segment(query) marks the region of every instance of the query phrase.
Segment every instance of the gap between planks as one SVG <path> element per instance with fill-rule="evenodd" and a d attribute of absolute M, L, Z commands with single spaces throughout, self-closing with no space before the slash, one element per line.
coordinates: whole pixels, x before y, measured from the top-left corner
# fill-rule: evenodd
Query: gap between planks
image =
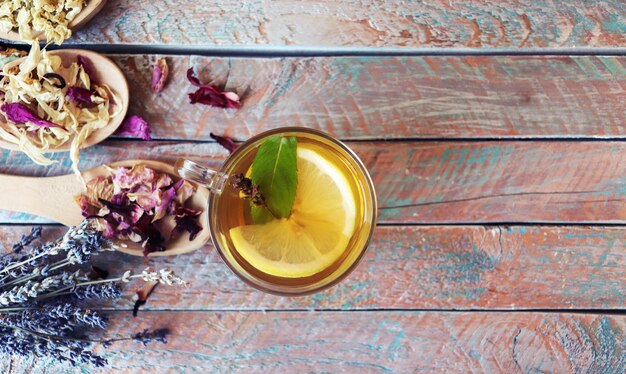
<path fill-rule="evenodd" d="M 233 47 L 199 46 L 192 47 L 181 45 L 154 45 L 132 44 L 73 44 L 69 42 L 62 47 L 55 45 L 48 46 L 49 50 L 72 48 L 84 49 L 109 54 L 142 55 L 155 54 L 173 56 L 189 56 L 258 58 L 313 57 L 417 57 L 440 56 L 561 56 L 626 56 L 626 47 L 604 48 L 529 48 L 525 49 L 513 48 L 492 48 L 488 49 L 474 48 L 403 48 L 369 47 L 352 48 L 348 47 L 331 48 L 317 47 L 290 47 L 270 46 Z M 0 46 L 8 46 L 24 50 L 28 49 L 28 45 L 21 43 L 6 42 L 0 40 Z"/>
<path fill-rule="evenodd" d="M 350 309 L 328 308 L 281 308 L 277 309 L 271 308 L 218 308 L 196 309 L 158 308 L 147 308 L 138 310 L 140 315 L 143 312 L 155 313 L 180 312 L 225 313 L 233 312 L 242 313 L 291 313 L 300 312 L 323 313 L 327 312 L 340 313 L 366 313 L 389 312 L 412 313 L 519 313 L 525 314 L 532 313 L 536 313 L 586 315 L 609 315 L 626 316 L 626 309 L 550 309 L 544 308 L 510 309 L 474 309 L 418 308 L 362 308 Z M 134 308 L 91 308 L 94 310 L 104 312 L 132 312 Z"/>
<path fill-rule="evenodd" d="M 488 49 L 476 48 L 408 48 L 364 47 L 355 48 L 345 47 L 332 48 L 324 47 L 290 47 L 270 46 L 234 47 L 199 46 L 193 47 L 178 45 L 104 44 L 73 44 L 69 42 L 63 48 L 75 48 L 86 49 L 109 54 L 129 54 L 142 55 L 147 54 L 178 55 L 182 56 L 191 55 L 218 57 L 282 58 L 287 57 L 350 57 L 354 56 L 377 57 L 413 56 L 417 57 L 430 56 L 626 56 L 626 47 L 605 48 L 529 48 L 525 49 L 513 48 L 492 48 Z M 24 48 L 23 44 L 6 43 L 10 45 Z M 52 45 L 48 49 L 60 49 L 60 47 Z"/>

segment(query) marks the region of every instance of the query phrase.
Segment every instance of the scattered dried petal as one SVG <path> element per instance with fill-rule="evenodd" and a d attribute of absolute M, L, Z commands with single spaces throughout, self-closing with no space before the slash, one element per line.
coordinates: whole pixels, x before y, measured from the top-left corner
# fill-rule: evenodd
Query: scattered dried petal
<path fill-rule="evenodd" d="M 18 124 L 25 123 L 32 123 L 39 126 L 46 128 L 55 127 L 61 127 L 53 122 L 42 119 L 38 116 L 25 105 L 20 103 L 4 103 L 0 108 L 5 114 L 8 120 Z"/>
<path fill-rule="evenodd" d="M 226 149 L 231 153 L 240 146 L 238 145 L 240 144 L 235 143 L 233 139 L 229 138 L 230 137 L 216 135 L 212 133 L 210 133 L 210 137 L 216 141 L 219 144 Z"/>
<path fill-rule="evenodd" d="M 162 91 L 164 87 L 167 80 L 169 74 L 169 70 L 166 59 L 162 57 L 157 60 L 154 67 L 152 77 L 152 88 L 153 92 L 158 93 Z"/>
<path fill-rule="evenodd" d="M 187 77 L 191 84 L 199 88 L 194 92 L 188 94 L 191 104 L 199 103 L 212 106 L 224 108 L 233 108 L 237 109 L 241 108 L 240 96 L 233 92 L 226 92 L 213 85 L 205 84 L 201 84 L 198 78 L 194 74 L 193 68 L 189 68 L 187 72 Z"/>
<path fill-rule="evenodd" d="M 133 316 L 136 317 L 139 309 L 141 306 L 145 305 L 148 299 L 154 291 L 157 286 L 158 286 L 159 282 L 157 281 L 150 282 L 145 282 L 143 287 L 135 292 L 138 298 L 135 302 L 133 309 Z"/>
<path fill-rule="evenodd" d="M 151 131 L 149 125 L 146 120 L 141 117 L 136 115 L 131 116 L 126 118 L 115 133 L 115 134 L 119 135 L 132 136 L 140 138 L 144 140 L 151 140 Z"/>

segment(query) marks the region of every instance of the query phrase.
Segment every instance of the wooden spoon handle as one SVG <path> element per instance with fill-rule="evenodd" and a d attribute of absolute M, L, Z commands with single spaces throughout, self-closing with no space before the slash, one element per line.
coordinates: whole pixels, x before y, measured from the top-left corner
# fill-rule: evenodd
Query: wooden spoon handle
<path fill-rule="evenodd" d="M 69 226 L 78 225 L 82 219 L 79 206 L 74 202 L 73 197 L 82 192 L 83 188 L 82 184 L 74 175 L 40 178 L 5 175 L 0 175 L 0 209 L 8 210 L 42 216 Z"/>

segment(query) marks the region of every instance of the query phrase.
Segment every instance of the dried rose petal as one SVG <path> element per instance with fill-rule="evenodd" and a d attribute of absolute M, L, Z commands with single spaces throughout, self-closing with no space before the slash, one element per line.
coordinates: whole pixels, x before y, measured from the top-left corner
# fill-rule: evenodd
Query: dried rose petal
<path fill-rule="evenodd" d="M 175 219 L 176 225 L 173 229 L 171 233 L 171 238 L 176 238 L 185 232 L 189 232 L 189 239 L 190 241 L 194 240 L 197 235 L 201 230 L 201 228 L 197 222 L 196 218 L 201 214 L 201 211 L 198 211 L 183 207 L 179 207 L 175 212 Z"/>
<path fill-rule="evenodd" d="M 81 108 L 86 107 L 91 107 L 95 105 L 91 98 L 92 94 L 91 91 L 84 88 L 78 87 L 69 87 L 66 93 L 66 96 L 76 103 L 77 106 Z"/>
<path fill-rule="evenodd" d="M 174 186 L 176 193 L 176 203 L 181 206 L 184 206 L 185 202 L 192 196 L 195 190 L 194 186 L 185 180 L 181 178 Z M 173 214 L 173 209 L 169 212 Z M 172 208 L 175 206 L 172 204 Z"/>
<path fill-rule="evenodd" d="M 43 119 L 38 116 L 25 105 L 20 103 L 4 103 L 0 108 L 5 114 L 8 119 L 9 120 L 15 123 L 26 123 L 28 122 L 45 128 L 56 127 L 62 127 L 54 123 Z"/>
<path fill-rule="evenodd" d="M 162 192 L 161 196 L 161 200 L 160 204 L 155 207 L 153 222 L 154 222 L 164 217 L 172 203 L 176 198 L 176 190 L 174 186 L 173 186 Z"/>
<path fill-rule="evenodd" d="M 145 305 L 148 299 L 160 282 L 156 281 L 148 281 L 150 282 L 145 282 L 142 288 L 136 291 L 137 297 L 138 297 L 134 304 L 133 311 L 133 317 L 136 317 L 139 309 L 141 306 Z"/>
<path fill-rule="evenodd" d="M 212 133 L 210 133 L 210 137 L 216 141 L 219 144 L 226 149 L 231 153 L 240 146 L 236 142 L 235 144 L 234 140 L 228 137 L 224 136 L 219 136 Z"/>
<path fill-rule="evenodd" d="M 158 93 L 162 91 L 168 78 L 169 70 L 166 59 L 164 58 L 159 58 L 156 62 L 153 70 L 152 79 L 152 88 L 153 92 Z"/>
<path fill-rule="evenodd" d="M 138 137 L 144 140 L 150 140 L 152 139 L 150 135 L 151 133 L 149 125 L 142 117 L 135 115 L 126 118 L 115 133 L 118 135 L 122 135 Z"/>
<path fill-rule="evenodd" d="M 89 78 L 89 79 L 91 83 L 96 83 L 94 70 L 90 60 L 84 56 L 80 55 L 77 55 L 77 62 L 79 66 L 81 66 Z"/>
<path fill-rule="evenodd" d="M 237 109 L 241 108 L 240 96 L 233 92 L 226 92 L 213 85 L 205 84 L 201 84 L 198 78 L 194 74 L 193 68 L 189 68 L 187 72 L 187 77 L 190 83 L 199 88 L 194 92 L 188 94 L 191 104 L 199 103 L 212 106 L 224 108 L 233 108 Z"/>
<path fill-rule="evenodd" d="M 192 85 L 198 87 L 203 87 L 199 80 L 195 75 L 193 67 L 192 67 L 187 70 L 187 78 Z"/>

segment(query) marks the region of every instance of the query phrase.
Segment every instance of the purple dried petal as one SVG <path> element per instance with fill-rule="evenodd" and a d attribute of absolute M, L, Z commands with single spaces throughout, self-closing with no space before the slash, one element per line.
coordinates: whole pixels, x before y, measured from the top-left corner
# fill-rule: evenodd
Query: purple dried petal
<path fill-rule="evenodd" d="M 169 188 L 162 192 L 161 196 L 161 200 L 160 204 L 155 207 L 153 222 L 154 222 L 164 217 L 167 212 L 169 207 L 176 198 L 176 190 L 173 186 Z"/>
<path fill-rule="evenodd" d="M 151 140 L 151 133 L 149 125 L 142 117 L 135 115 L 126 118 L 115 133 L 115 134 L 120 135 L 132 136 L 140 138 L 144 140 Z"/>
<path fill-rule="evenodd" d="M 43 119 L 38 116 L 26 106 L 20 103 L 4 103 L 0 108 L 5 114 L 7 118 L 11 121 L 15 123 L 25 123 L 29 122 L 34 124 L 45 128 L 56 127 L 62 127 L 52 122 Z"/>
<path fill-rule="evenodd" d="M 233 108 L 237 109 L 241 108 L 240 96 L 233 92 L 226 92 L 213 85 L 205 84 L 201 84 L 198 78 L 194 74 L 193 68 L 189 68 L 187 72 L 187 78 L 190 82 L 190 83 L 199 88 L 194 92 L 188 94 L 191 104 L 199 103 L 212 106 L 224 108 Z"/>
<path fill-rule="evenodd" d="M 219 144 L 226 149 L 231 153 L 240 146 L 236 143 L 231 138 L 224 136 L 219 136 L 212 133 L 210 133 L 210 137 L 216 141 Z"/>
<path fill-rule="evenodd" d="M 175 219 L 176 225 L 173 229 L 171 233 L 171 238 L 176 238 L 185 232 L 189 232 L 189 239 L 190 241 L 194 240 L 197 235 L 201 230 L 201 226 L 197 222 L 197 218 L 202 212 L 183 207 L 179 207 L 175 213 Z"/>
<path fill-rule="evenodd" d="M 95 105 L 91 98 L 92 94 L 91 91 L 84 88 L 78 87 L 69 87 L 66 93 L 66 96 L 76 103 L 77 106 L 81 108 L 86 107 L 91 107 Z"/>
<path fill-rule="evenodd" d="M 155 64 L 152 76 L 152 88 L 153 92 L 158 93 L 162 91 L 168 78 L 169 70 L 166 59 L 164 58 L 159 58 Z"/>
<path fill-rule="evenodd" d="M 162 251 L 166 250 L 164 244 L 165 240 L 159 231 L 153 223 L 151 217 L 148 215 L 144 215 L 133 227 L 133 231 L 140 235 L 144 241 L 142 245 L 144 249 L 144 256 L 152 252 Z"/>
<path fill-rule="evenodd" d="M 80 55 L 77 55 L 77 62 L 79 66 L 81 66 L 89 78 L 91 83 L 95 83 L 96 82 L 94 70 L 93 68 L 90 60 L 84 56 Z"/>
<path fill-rule="evenodd" d="M 203 86 L 200 82 L 198 78 L 194 75 L 194 71 L 193 67 L 190 67 L 187 71 L 187 78 L 190 82 L 193 85 L 197 87 L 201 87 Z"/>

